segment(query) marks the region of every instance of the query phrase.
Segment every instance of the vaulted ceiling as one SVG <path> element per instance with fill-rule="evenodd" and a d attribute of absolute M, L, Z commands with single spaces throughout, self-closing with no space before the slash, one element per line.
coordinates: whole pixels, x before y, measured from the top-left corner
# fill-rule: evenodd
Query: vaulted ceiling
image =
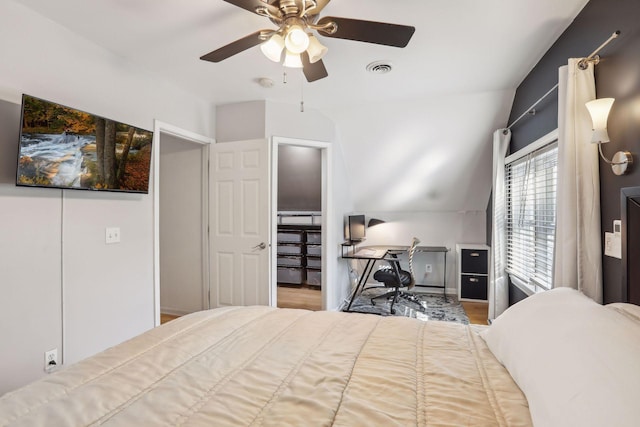
<path fill-rule="evenodd" d="M 406 49 L 320 37 L 329 50 L 324 59 L 329 77 L 307 84 L 299 70 L 287 69 L 286 84 L 283 80 L 283 67 L 266 59 L 257 46 L 216 64 L 199 60 L 200 56 L 260 29 L 276 28 L 266 19 L 221 0 L 16 0 L 26 6 L 134 64 L 216 105 L 261 99 L 296 104 L 304 97 L 305 109 L 320 112 L 333 120 L 348 168 L 355 209 L 362 211 L 462 211 L 485 210 L 490 190 L 492 130 L 505 126 L 516 87 L 583 7 L 588 0 L 351 0 L 331 0 L 320 16 L 335 16 L 415 26 L 416 32 Z M 381 59 L 394 67 L 389 74 L 373 74 L 366 71 L 367 64 Z M 258 85 L 259 78 L 270 78 L 274 84 L 270 89 Z"/>

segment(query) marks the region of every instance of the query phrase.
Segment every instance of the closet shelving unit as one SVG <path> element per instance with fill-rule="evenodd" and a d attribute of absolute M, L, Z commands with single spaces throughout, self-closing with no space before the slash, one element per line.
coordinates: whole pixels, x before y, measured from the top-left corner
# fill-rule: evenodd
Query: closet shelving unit
<path fill-rule="evenodd" d="M 317 288 L 321 286 L 321 214 L 317 212 L 279 212 L 278 216 L 277 237 L 277 279 L 278 285 L 293 286 L 309 286 Z"/>

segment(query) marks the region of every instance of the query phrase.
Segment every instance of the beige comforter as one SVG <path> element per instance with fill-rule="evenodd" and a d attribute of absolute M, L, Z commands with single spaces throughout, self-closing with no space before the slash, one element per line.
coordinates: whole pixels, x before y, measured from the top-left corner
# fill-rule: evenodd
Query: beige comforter
<path fill-rule="evenodd" d="M 525 426 L 531 424 L 526 400 L 503 367 L 498 363 L 471 327 L 451 323 L 419 321 L 415 319 L 335 312 L 315 312 L 257 307 L 212 309 L 183 317 L 0 398 L 0 426 L 78 426 L 100 424 L 115 426 L 408 426 Z"/>

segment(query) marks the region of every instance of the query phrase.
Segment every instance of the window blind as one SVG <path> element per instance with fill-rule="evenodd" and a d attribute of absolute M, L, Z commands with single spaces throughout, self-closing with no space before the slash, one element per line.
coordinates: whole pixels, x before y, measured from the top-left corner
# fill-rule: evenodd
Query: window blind
<path fill-rule="evenodd" d="M 557 156 L 558 152 L 557 140 L 505 165 L 507 253 L 507 272 L 535 291 L 552 288 L 554 242 L 556 218 Z"/>

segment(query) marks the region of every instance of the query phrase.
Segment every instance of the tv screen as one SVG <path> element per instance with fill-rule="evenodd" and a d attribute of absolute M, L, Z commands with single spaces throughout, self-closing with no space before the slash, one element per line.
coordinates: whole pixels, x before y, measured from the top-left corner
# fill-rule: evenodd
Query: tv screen
<path fill-rule="evenodd" d="M 352 241 L 361 241 L 365 239 L 365 215 L 350 215 L 348 220 L 349 232 L 349 239 Z"/>
<path fill-rule="evenodd" d="M 148 193 L 153 133 L 139 128 L 24 94 L 22 100 L 22 109 L 16 185 L 70 189 L 98 190 Z"/>

